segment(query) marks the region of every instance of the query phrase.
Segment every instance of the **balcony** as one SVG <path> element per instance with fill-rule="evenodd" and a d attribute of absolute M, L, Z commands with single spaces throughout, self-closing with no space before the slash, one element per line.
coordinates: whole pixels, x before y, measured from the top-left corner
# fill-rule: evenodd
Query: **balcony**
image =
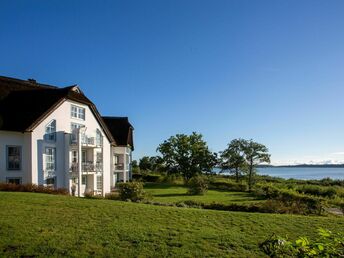
<path fill-rule="evenodd" d="M 81 142 L 82 146 L 89 147 L 98 147 L 102 146 L 102 140 L 98 138 L 96 140 L 96 137 L 92 137 L 85 135 L 81 135 Z M 71 136 L 70 141 L 72 145 L 77 145 L 78 143 L 78 138 L 76 133 L 72 133 Z"/>
<path fill-rule="evenodd" d="M 114 165 L 114 170 L 125 170 L 125 168 L 124 163 L 118 163 Z"/>
<path fill-rule="evenodd" d="M 98 162 L 94 163 L 91 161 L 87 161 L 89 162 L 83 162 L 81 165 L 81 172 L 102 172 L 102 163 Z M 77 173 L 79 169 L 79 164 L 77 163 L 72 163 L 71 167 L 70 168 L 70 172 L 73 173 Z"/>

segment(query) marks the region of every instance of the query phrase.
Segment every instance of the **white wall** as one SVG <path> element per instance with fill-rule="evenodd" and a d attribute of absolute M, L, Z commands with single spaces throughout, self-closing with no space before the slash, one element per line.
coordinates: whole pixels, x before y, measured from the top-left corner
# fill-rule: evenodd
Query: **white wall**
<path fill-rule="evenodd" d="M 22 179 L 22 183 L 30 183 L 32 179 L 31 178 L 31 157 L 30 159 L 31 153 L 30 143 L 31 141 L 31 133 L 24 133 L 5 131 L 0 131 L 0 182 L 6 182 L 6 178 L 11 177 L 17 177 Z M 7 146 L 9 145 L 21 146 L 22 153 L 21 154 L 21 170 L 7 170 Z"/>
<path fill-rule="evenodd" d="M 57 162 L 56 167 L 57 187 L 61 187 L 70 188 L 68 177 L 70 164 L 70 155 L 65 154 L 70 152 L 69 137 L 69 133 L 71 133 L 71 123 L 77 123 L 86 126 L 86 135 L 94 137 L 96 136 L 96 130 L 98 129 L 102 132 L 103 138 L 103 163 L 104 183 L 103 181 L 104 192 L 110 192 L 110 143 L 101 127 L 90 109 L 87 105 L 80 104 L 69 100 L 66 100 L 52 113 L 41 122 L 32 132 L 32 153 L 34 153 L 32 161 L 32 167 L 33 183 L 42 184 L 44 166 L 41 158 L 46 147 L 56 147 L 56 156 Z M 56 142 L 52 142 L 44 141 L 45 128 L 47 124 L 51 122 L 54 118 L 56 121 L 56 127 L 57 135 Z M 74 118 L 71 117 L 71 104 L 85 108 L 85 120 Z"/>

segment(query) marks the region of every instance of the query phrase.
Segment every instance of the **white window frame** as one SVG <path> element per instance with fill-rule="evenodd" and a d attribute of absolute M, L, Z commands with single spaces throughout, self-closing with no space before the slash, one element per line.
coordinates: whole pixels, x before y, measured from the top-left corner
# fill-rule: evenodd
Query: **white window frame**
<path fill-rule="evenodd" d="M 85 120 L 86 113 L 86 109 L 83 107 L 77 106 L 72 104 L 71 107 L 71 117 L 74 118 L 82 120 Z"/>
<path fill-rule="evenodd" d="M 54 119 L 48 123 L 45 128 L 46 140 L 52 141 L 56 141 L 56 120 Z"/>
<path fill-rule="evenodd" d="M 51 172 L 55 172 L 56 170 L 56 148 L 50 147 L 45 147 L 45 169 L 47 173 Z M 51 154 L 47 152 L 49 151 L 47 150 L 52 150 Z"/>
<path fill-rule="evenodd" d="M 7 170 L 14 171 L 16 171 L 21 170 L 22 164 L 22 146 L 14 145 L 7 145 L 6 148 L 6 166 Z M 18 154 L 17 154 L 19 157 L 18 163 L 19 161 L 19 166 L 17 167 L 11 167 L 9 163 L 10 163 L 9 148 L 17 148 L 18 150 Z M 10 156 L 14 156 L 16 155 L 12 155 Z"/>

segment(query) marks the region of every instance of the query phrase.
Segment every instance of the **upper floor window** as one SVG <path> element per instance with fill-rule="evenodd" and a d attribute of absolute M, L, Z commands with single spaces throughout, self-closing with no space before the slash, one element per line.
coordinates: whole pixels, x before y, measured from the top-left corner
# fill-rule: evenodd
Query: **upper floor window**
<path fill-rule="evenodd" d="M 21 168 L 21 146 L 7 146 L 7 169 L 10 170 L 20 170 Z"/>
<path fill-rule="evenodd" d="M 79 107 L 80 106 L 71 105 L 71 116 L 72 118 L 76 118 L 80 119 L 85 120 L 85 108 Z"/>
<path fill-rule="evenodd" d="M 98 128 L 96 131 L 96 144 L 97 146 L 101 146 L 102 144 L 102 135 L 100 130 Z"/>
<path fill-rule="evenodd" d="M 45 129 L 46 137 L 47 140 L 54 141 L 56 140 L 56 120 L 52 120 L 46 127 Z"/>

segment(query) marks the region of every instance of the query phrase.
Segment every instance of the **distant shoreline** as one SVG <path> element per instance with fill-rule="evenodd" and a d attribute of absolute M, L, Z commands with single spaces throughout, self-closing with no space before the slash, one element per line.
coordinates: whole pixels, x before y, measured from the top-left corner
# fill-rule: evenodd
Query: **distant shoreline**
<path fill-rule="evenodd" d="M 302 164 L 298 165 L 259 165 L 256 167 L 261 168 L 344 168 L 344 164 Z"/>

